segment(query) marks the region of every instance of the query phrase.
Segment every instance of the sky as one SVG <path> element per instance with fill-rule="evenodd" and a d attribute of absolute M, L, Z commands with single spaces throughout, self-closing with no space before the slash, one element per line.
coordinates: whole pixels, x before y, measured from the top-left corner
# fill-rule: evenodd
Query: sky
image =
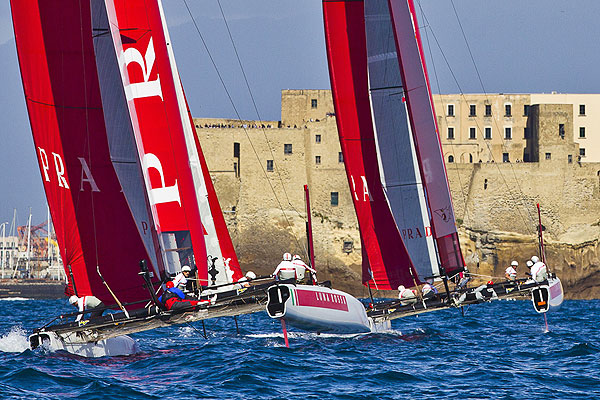
<path fill-rule="evenodd" d="M 564 93 L 600 93 L 600 23 L 600 0 L 415 0 L 433 93 L 547 93 L 554 91 Z M 202 117 L 280 120 L 280 94 L 282 89 L 329 89 L 321 4 L 321 0 L 163 0 L 177 64 L 193 116 Z M 30 206 L 35 224 L 46 220 L 46 204 L 24 100 L 8 0 L 0 0 L 0 224 L 11 221 L 16 207 L 18 225 L 26 224 Z M 227 20 L 237 55 L 224 22 L 219 3 Z M 241 60 L 244 73 L 240 70 L 237 57 Z M 253 97 L 246 88 L 245 75 Z"/>

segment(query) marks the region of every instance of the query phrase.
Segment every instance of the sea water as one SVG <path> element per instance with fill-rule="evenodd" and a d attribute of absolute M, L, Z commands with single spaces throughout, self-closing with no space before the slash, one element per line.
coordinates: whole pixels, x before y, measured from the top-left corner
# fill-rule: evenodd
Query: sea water
<path fill-rule="evenodd" d="M 0 301 L 0 398 L 5 399 L 443 399 L 600 399 L 600 339 L 599 335 L 600 301 L 565 301 L 561 309 L 548 315 L 549 332 L 545 331 L 543 317 L 534 312 L 529 301 L 500 301 L 465 308 L 465 316 L 458 310 L 446 310 L 395 320 L 390 331 L 384 333 L 352 335 L 319 335 L 290 330 L 290 348 L 285 347 L 280 324 L 262 313 L 238 317 L 239 334 L 233 317 L 205 321 L 207 340 L 203 335 L 202 322 L 165 328 L 133 335 L 142 351 L 132 356 L 89 359 L 44 349 L 28 350 L 26 335 L 59 313 L 72 311 L 65 301 L 22 300 Z"/>

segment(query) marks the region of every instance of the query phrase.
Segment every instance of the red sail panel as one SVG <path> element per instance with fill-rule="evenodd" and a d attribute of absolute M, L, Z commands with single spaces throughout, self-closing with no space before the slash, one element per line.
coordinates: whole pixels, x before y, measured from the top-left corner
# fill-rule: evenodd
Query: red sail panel
<path fill-rule="evenodd" d="M 464 270 L 464 260 L 460 249 L 453 208 L 434 108 L 413 1 L 409 0 L 388 0 L 392 18 L 400 68 L 405 88 L 405 94 L 415 145 L 423 182 L 426 189 L 433 233 L 437 243 L 441 264 L 447 274 Z"/>
<path fill-rule="evenodd" d="M 11 4 L 14 30 L 27 106 L 42 178 L 65 268 L 71 266 L 78 295 L 94 295 L 107 304 L 114 304 L 114 300 L 105 287 L 96 271 L 98 265 L 107 282 L 122 303 L 146 300 L 149 295 L 139 274 L 138 262 L 149 257 L 123 194 L 111 162 L 105 128 L 93 46 L 89 1 L 65 0 L 58 5 L 53 2 L 38 0 L 12 0 Z M 73 286 L 71 281 L 68 292 L 73 293 Z M 144 307 L 143 303 L 132 307 Z"/>
<path fill-rule="evenodd" d="M 368 90 L 366 39 L 364 16 L 364 2 L 355 0 L 339 1 L 324 0 L 323 5 L 326 42 L 330 75 L 337 125 L 349 183 L 361 234 L 363 261 L 363 282 L 379 289 L 394 290 L 401 284 L 410 287 L 419 282 L 385 197 L 380 179 Z"/>
<path fill-rule="evenodd" d="M 204 285 L 207 281 L 206 256 L 202 223 L 197 203 L 196 192 L 190 166 L 177 97 L 176 89 L 168 53 L 159 7 L 156 0 L 105 0 L 109 22 L 116 28 L 121 35 L 115 35 L 116 30 L 112 30 L 117 56 L 122 63 L 123 81 L 136 134 L 141 143 L 144 162 L 150 185 L 149 196 L 157 217 L 157 230 L 161 235 L 169 263 L 177 268 L 184 264 L 198 265 L 198 277 Z M 168 259 L 177 253 L 177 257 Z"/>

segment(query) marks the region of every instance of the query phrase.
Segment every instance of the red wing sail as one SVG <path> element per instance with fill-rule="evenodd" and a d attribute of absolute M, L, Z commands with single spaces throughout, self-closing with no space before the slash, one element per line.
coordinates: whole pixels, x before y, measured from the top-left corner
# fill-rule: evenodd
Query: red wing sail
<path fill-rule="evenodd" d="M 98 265 L 106 281 L 122 303 L 146 300 L 149 296 L 138 273 L 140 259 L 152 259 L 145 244 L 154 241 L 141 239 L 136 220 L 132 214 L 113 166 L 107 138 L 93 46 L 90 7 L 89 1 L 65 0 L 58 3 L 39 0 L 12 0 L 11 5 L 15 35 L 26 101 L 42 178 L 65 267 L 71 265 L 78 295 L 94 295 L 107 304 L 113 304 L 114 300 L 102 283 L 96 271 Z M 146 230 L 145 234 L 150 236 L 152 231 Z M 74 292 L 71 281 L 69 291 Z M 131 307 L 144 307 L 142 303 Z"/>
<path fill-rule="evenodd" d="M 155 213 L 157 228 L 166 257 L 167 271 L 176 272 L 185 264 L 198 266 L 198 276 L 202 284 L 207 284 L 206 251 L 197 194 L 192 173 L 186 140 L 183 133 L 184 127 L 178 100 L 176 76 L 170 61 L 160 8 L 157 0 L 105 0 L 106 8 L 117 58 L 121 64 L 122 82 L 128 102 L 131 119 L 149 183 L 149 197 Z"/>
<path fill-rule="evenodd" d="M 419 281 L 394 220 L 382 188 L 378 164 L 368 89 L 367 60 L 364 9 L 364 2 L 355 0 L 341 1 L 331 1 L 323 0 L 323 4 L 326 42 L 331 83 L 339 135 L 352 197 L 359 222 L 362 242 L 363 264 L 363 283 L 369 283 L 378 289 L 396 289 L 399 285 L 414 286 Z"/>
<path fill-rule="evenodd" d="M 453 208 L 433 104 L 416 16 L 412 0 L 389 0 L 400 67 L 413 135 L 422 178 L 426 189 L 433 233 L 437 243 L 441 263 L 448 275 L 464 269 L 464 260 L 460 249 Z"/>

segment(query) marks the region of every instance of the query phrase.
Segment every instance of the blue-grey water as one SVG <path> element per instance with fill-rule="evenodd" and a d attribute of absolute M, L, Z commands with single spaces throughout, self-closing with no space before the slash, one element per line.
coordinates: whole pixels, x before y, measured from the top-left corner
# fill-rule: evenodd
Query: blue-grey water
<path fill-rule="evenodd" d="M 263 313 L 238 317 L 239 335 L 232 317 L 206 321 L 208 339 L 203 339 L 201 322 L 188 326 L 164 328 L 134 335 L 142 351 L 134 356 L 87 359 L 65 353 L 27 349 L 27 334 L 47 321 L 47 316 L 71 311 L 65 301 L 0 300 L 0 398 L 5 399 L 415 399 L 600 399 L 600 339 L 599 335 L 600 301 L 566 301 L 560 310 L 548 316 L 549 332 L 545 332 L 543 318 L 534 312 L 529 301 L 502 301 L 470 307 L 463 318 L 459 310 L 446 310 L 393 321 L 392 332 L 347 336 L 337 335 L 316 335 L 290 330 L 290 348 L 285 348 L 279 323 L 270 319 Z"/>

